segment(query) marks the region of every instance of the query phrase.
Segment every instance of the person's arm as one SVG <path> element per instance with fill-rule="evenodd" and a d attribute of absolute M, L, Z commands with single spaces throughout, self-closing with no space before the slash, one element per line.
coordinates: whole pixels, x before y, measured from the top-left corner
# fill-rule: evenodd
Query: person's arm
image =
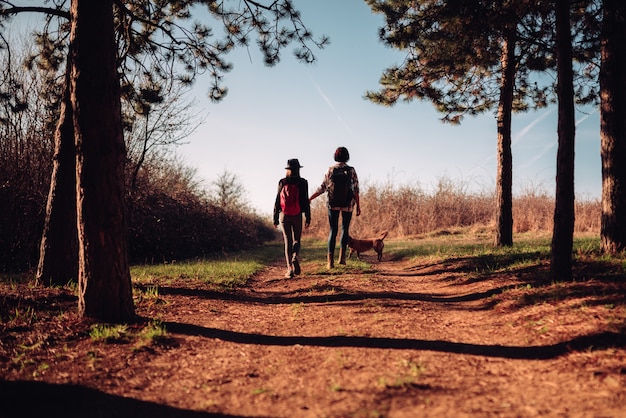
<path fill-rule="evenodd" d="M 311 201 L 313 200 L 324 192 L 324 190 L 320 187 L 310 196 L 309 201 Z"/>
<path fill-rule="evenodd" d="M 322 194 L 326 191 L 326 186 L 328 182 L 328 180 L 330 176 L 328 170 L 325 175 L 322 183 L 312 195 L 310 196 L 309 201 L 313 200 L 317 197 Z"/>
<path fill-rule="evenodd" d="M 356 216 L 360 216 L 361 212 L 360 204 L 359 185 L 358 177 L 356 171 L 353 166 L 352 171 L 353 190 L 356 209 Z"/>
<path fill-rule="evenodd" d="M 301 190 L 300 197 L 301 195 L 300 203 L 302 210 L 305 216 L 305 228 L 309 227 L 311 220 L 310 202 L 308 194 L 308 183 L 306 179 L 302 179 L 301 184 Z"/>
<path fill-rule="evenodd" d="M 276 228 L 279 224 L 279 215 L 281 211 L 280 198 L 280 194 L 282 187 L 282 178 L 279 182 L 278 187 L 278 191 L 276 195 L 274 208 L 273 215 L 273 223 Z"/>

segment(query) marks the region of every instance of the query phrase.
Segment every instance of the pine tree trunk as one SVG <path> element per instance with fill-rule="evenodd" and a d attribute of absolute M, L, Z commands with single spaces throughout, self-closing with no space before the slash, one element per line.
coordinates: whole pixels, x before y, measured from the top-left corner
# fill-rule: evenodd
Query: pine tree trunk
<path fill-rule="evenodd" d="M 77 152 L 78 203 L 77 208 L 79 253 L 79 314 L 108 322 L 125 322 L 135 319 L 126 236 L 126 217 L 124 207 L 124 173 L 125 151 L 122 128 L 119 78 L 116 67 L 116 53 L 113 20 L 113 0 L 73 0 L 71 8 L 72 21 L 71 42 L 73 49 L 73 65 L 71 91 Z"/>
<path fill-rule="evenodd" d="M 72 281 L 76 282 L 78 278 L 78 260 L 76 214 L 76 150 L 74 140 L 73 118 L 69 92 L 69 71 L 70 65 L 68 61 L 65 90 L 60 111 L 60 119 L 55 131 L 55 149 L 52 174 L 47 204 L 45 221 L 40 248 L 40 254 L 36 278 L 38 284 L 63 286 Z"/>
<path fill-rule="evenodd" d="M 496 190 L 496 227 L 495 246 L 511 246 L 513 242 L 512 194 L 512 161 L 511 138 L 512 112 L 516 65 L 515 48 L 516 41 L 513 30 L 504 41 L 501 60 L 502 64 L 502 75 L 500 97 L 497 118 L 497 167 Z"/>
<path fill-rule="evenodd" d="M 572 259 L 574 224 L 574 153 L 575 131 L 574 99 L 572 57 L 572 42 L 570 29 L 569 0 L 556 0 L 557 55 L 557 70 L 558 80 L 557 84 L 558 106 L 558 140 L 555 207 L 552 243 L 551 248 L 551 280 L 556 281 L 572 280 Z"/>
<path fill-rule="evenodd" d="M 601 134 L 602 190 L 601 240 L 602 250 L 607 253 L 615 254 L 626 249 L 626 41 L 626 4 L 621 0 L 605 0 L 603 22 L 601 54 L 600 86 L 601 94 Z"/>

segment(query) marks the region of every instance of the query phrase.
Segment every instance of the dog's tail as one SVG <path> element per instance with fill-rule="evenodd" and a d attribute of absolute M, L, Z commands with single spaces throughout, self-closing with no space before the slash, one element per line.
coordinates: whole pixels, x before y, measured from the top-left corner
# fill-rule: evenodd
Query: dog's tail
<path fill-rule="evenodd" d="M 385 236 L 386 237 L 388 233 L 388 231 L 385 231 L 381 233 L 379 237 L 380 240 L 384 240 Z"/>

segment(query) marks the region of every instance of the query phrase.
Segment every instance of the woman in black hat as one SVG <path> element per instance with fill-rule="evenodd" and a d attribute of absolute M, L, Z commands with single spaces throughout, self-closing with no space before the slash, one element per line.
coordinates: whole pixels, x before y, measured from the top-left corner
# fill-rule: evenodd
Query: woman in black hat
<path fill-rule="evenodd" d="M 305 214 L 305 228 L 309 227 L 311 219 L 310 208 L 310 204 L 308 196 L 308 181 L 300 176 L 300 169 L 302 167 L 297 159 L 288 159 L 286 170 L 286 176 L 279 181 L 278 190 L 275 201 L 273 217 L 274 226 L 277 227 L 281 222 L 285 248 L 285 255 L 287 266 L 286 278 L 291 278 L 295 275 L 300 274 L 299 254 L 301 246 L 300 242 L 302 230 L 302 214 Z"/>

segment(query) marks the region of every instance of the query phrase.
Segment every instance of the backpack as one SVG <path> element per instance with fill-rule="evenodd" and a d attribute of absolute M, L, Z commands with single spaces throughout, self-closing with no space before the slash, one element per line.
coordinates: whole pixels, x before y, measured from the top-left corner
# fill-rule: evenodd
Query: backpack
<path fill-rule="evenodd" d="M 327 188 L 330 207 L 349 207 L 351 203 L 353 195 L 352 188 L 352 177 L 351 168 L 347 166 L 340 167 L 335 167 L 330 177 L 330 183 Z"/>
<path fill-rule="evenodd" d="M 299 188 L 297 183 L 285 182 L 282 187 L 280 194 L 280 201 L 282 212 L 286 215 L 292 216 L 297 215 L 301 213 L 299 193 Z"/>

